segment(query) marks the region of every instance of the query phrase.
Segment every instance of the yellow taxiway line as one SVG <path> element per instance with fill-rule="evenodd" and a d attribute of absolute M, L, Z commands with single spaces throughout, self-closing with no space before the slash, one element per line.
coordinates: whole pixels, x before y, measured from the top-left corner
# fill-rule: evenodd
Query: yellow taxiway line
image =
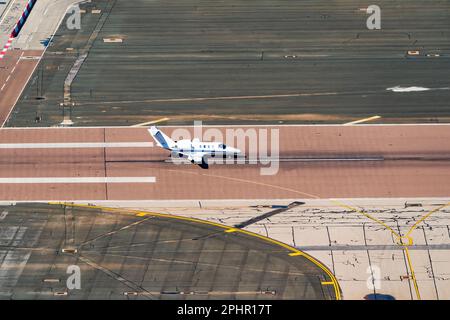
<path fill-rule="evenodd" d="M 408 263 L 409 268 L 411 273 L 411 275 L 413 282 L 416 294 L 418 300 L 421 300 L 421 297 L 418 286 L 414 270 L 410 256 L 408 246 L 404 246 L 404 251 L 406 255 Z"/>
<path fill-rule="evenodd" d="M 376 120 L 381 118 L 381 116 L 376 115 L 371 117 L 370 117 L 354 121 L 343 124 L 345 126 L 353 125 L 370 121 Z"/>
<path fill-rule="evenodd" d="M 89 205 L 59 202 L 49 202 L 49 204 L 83 208 L 96 209 L 111 212 L 128 212 L 133 213 L 137 216 L 141 217 L 148 216 L 155 216 L 186 221 L 214 226 L 224 229 L 224 231 L 229 233 L 238 232 L 250 236 L 258 238 L 262 240 L 284 248 L 290 251 L 289 256 L 303 256 L 317 266 L 329 276 L 330 280 L 328 281 L 322 281 L 322 285 L 332 285 L 334 289 L 336 300 L 341 300 L 341 294 L 338 282 L 333 273 L 324 265 L 308 254 L 300 250 L 281 242 L 250 231 L 240 229 L 209 221 L 202 220 L 194 218 L 185 217 L 168 214 L 127 209 L 112 208 L 94 205 Z"/>
<path fill-rule="evenodd" d="M 170 118 L 165 117 L 160 119 L 147 122 L 137 124 L 130 126 L 133 127 L 138 127 L 145 126 L 153 124 L 155 124 L 166 121 L 170 120 Z"/>
<path fill-rule="evenodd" d="M 408 231 L 405 236 L 402 236 L 396 232 L 384 222 L 358 209 L 335 200 L 329 199 L 333 202 L 339 206 L 361 214 L 372 220 L 377 223 L 383 226 L 393 234 L 395 238 L 399 239 L 398 245 L 402 246 L 407 260 L 408 268 L 411 274 L 412 281 L 414 286 L 417 299 L 421 301 L 421 297 L 415 273 L 409 251 L 408 247 L 413 245 L 413 239 L 410 234 L 418 227 L 418 225 L 433 214 L 437 212 L 446 207 L 450 206 L 450 202 L 449 202 L 434 209 L 429 212 L 421 217 Z M 407 242 L 403 243 L 403 239 L 407 240 Z"/>
<path fill-rule="evenodd" d="M 418 225 L 434 213 L 446 207 L 450 206 L 450 202 L 449 202 L 445 204 L 437 208 L 436 208 L 420 218 L 410 229 L 406 235 L 406 236 L 410 236 L 411 233 L 416 229 Z"/>

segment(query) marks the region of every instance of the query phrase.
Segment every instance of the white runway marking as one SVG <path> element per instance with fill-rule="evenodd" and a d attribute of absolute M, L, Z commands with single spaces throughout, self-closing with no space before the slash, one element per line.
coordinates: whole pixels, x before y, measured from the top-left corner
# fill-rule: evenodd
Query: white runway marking
<path fill-rule="evenodd" d="M 0 215 L 0 221 L 4 220 L 8 214 L 8 211 L 3 211 Z"/>
<path fill-rule="evenodd" d="M 66 183 L 64 184 L 73 183 L 156 183 L 156 177 L 50 177 L 28 178 L 24 178 L 20 177 L 18 178 L 0 178 L 0 184 L 57 184 Z"/>
<path fill-rule="evenodd" d="M 402 93 L 411 92 L 420 92 L 434 90 L 448 90 L 450 89 L 449 87 L 435 88 L 430 88 L 414 86 L 408 87 L 395 86 L 395 87 L 388 88 L 385 90 L 389 91 Z"/>
<path fill-rule="evenodd" d="M 93 142 L 88 142 L 86 143 L 12 143 L 0 144 L 0 149 L 46 149 L 69 148 L 134 148 L 149 147 L 153 147 L 153 142 L 113 142 L 109 143 Z"/>

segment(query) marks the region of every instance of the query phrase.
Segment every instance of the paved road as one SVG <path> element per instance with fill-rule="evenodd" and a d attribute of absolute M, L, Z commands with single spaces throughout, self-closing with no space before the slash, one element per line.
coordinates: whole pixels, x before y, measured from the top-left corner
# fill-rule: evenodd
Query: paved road
<path fill-rule="evenodd" d="M 18 37 L 13 40 L 11 48 L 0 62 L 0 125 L 3 126 L 33 73 L 48 44 L 51 37 L 52 37 L 67 9 L 76 0 L 59 0 L 55 1 L 45 0 L 41 0 L 36 3 L 26 23 L 22 29 Z M 20 17 L 28 1 L 22 0 L 12 0 L 0 19 L 1 23 L 0 32 L 0 43 L 1 49 L 6 42 L 15 24 Z"/>
<path fill-rule="evenodd" d="M 218 222 L 233 226 L 255 218 L 278 211 L 269 218 L 258 221 L 244 228 L 305 250 L 328 266 L 337 277 L 343 292 L 344 299 L 362 299 L 369 294 L 389 295 L 398 300 L 415 300 L 420 298 L 424 300 L 448 300 L 450 296 L 450 280 L 447 273 L 450 268 L 450 197 L 441 198 L 403 198 L 339 199 L 303 200 L 301 205 L 293 206 L 281 212 L 276 208 L 257 206 L 262 201 L 250 201 L 246 203 L 237 204 L 227 201 L 222 203 L 205 201 L 187 208 L 183 205 L 154 203 L 146 207 L 144 203 L 141 207 L 154 211 L 199 218 L 213 222 Z M 379 282 L 375 289 L 367 284 L 372 273 Z M 267 204 L 279 204 L 288 205 L 296 199 L 283 201 L 267 201 Z M 411 241 L 398 242 L 398 234 L 410 236 Z M 128 203 L 124 207 L 133 208 L 140 207 L 141 203 Z M 413 280 L 412 273 L 416 276 Z"/>
<path fill-rule="evenodd" d="M 448 122 L 450 118 L 449 105 L 450 94 L 448 76 L 450 53 L 448 34 L 450 27 L 450 6 L 448 1 L 428 2 L 418 1 L 377 1 L 382 9 L 382 29 L 378 31 L 367 30 L 365 24 L 367 16 L 360 1 L 317 1 L 269 0 L 257 6 L 242 0 L 222 1 L 207 1 L 191 0 L 179 2 L 132 0 L 92 1 L 84 5 L 81 30 L 67 30 L 63 24 L 42 63 L 44 81 L 38 81 L 37 72 L 19 103 L 8 126 L 45 126 L 59 124 L 63 119 L 59 106 L 64 100 L 62 87 L 68 73 L 85 47 L 89 38 L 95 40 L 87 58 L 70 88 L 74 106 L 71 120 L 77 125 L 129 125 L 169 116 L 169 124 L 192 124 L 193 119 L 222 124 L 241 123 L 325 123 L 341 123 L 380 114 L 379 122 Z M 397 87 L 420 87 L 427 91 L 395 93 L 386 89 Z M 36 89 L 40 84 L 46 100 L 35 101 Z M 406 56 L 407 50 L 420 50 L 420 56 Z M 33 122 L 37 111 L 43 119 L 40 123 Z M 104 42 L 118 37 L 123 42 Z M 101 13 L 93 13 L 93 9 L 100 9 Z M 441 56 L 426 56 L 436 53 Z"/>

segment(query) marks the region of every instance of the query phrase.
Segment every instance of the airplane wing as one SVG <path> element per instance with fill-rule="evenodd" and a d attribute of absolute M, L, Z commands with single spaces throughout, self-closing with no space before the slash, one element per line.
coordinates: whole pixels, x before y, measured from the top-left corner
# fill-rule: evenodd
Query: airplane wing
<path fill-rule="evenodd" d="M 186 157 L 187 157 L 188 160 L 194 164 L 198 164 L 200 167 L 204 168 L 208 168 L 208 164 L 206 158 L 206 153 L 202 152 L 182 152 L 184 153 L 179 153 L 181 154 Z"/>
<path fill-rule="evenodd" d="M 197 152 L 193 153 L 188 152 L 184 153 L 181 153 L 188 158 L 188 160 L 197 164 L 202 163 L 205 155 L 205 153 Z"/>

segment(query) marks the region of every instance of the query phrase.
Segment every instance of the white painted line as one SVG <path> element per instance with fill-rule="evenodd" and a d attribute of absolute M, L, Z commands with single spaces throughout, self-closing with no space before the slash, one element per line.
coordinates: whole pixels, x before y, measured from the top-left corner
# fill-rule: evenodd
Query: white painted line
<path fill-rule="evenodd" d="M 394 87 L 388 88 L 385 90 L 399 93 L 419 92 L 421 92 L 435 90 L 450 90 L 450 87 L 445 87 L 431 88 L 415 86 L 407 87 L 396 86 Z"/>
<path fill-rule="evenodd" d="M 326 127 L 341 127 L 345 124 L 285 124 L 275 123 L 273 124 L 251 124 L 229 125 L 202 125 L 203 128 L 263 128 L 292 127 L 313 127 L 317 128 Z M 380 123 L 364 124 L 364 127 L 422 127 L 426 126 L 433 127 L 450 127 L 450 123 Z M 25 130 L 23 131 L 32 130 L 76 130 L 99 129 L 99 126 L 87 126 L 85 127 L 62 127 L 64 128 L 56 127 L 5 127 L 0 129 L 1 130 L 14 130 L 18 131 Z M 130 126 L 102 126 L 103 129 L 130 130 Z M 193 128 L 192 125 L 181 126 L 171 125 L 163 125 L 162 128 Z M 142 127 L 136 127 L 136 130 L 146 130 Z"/>
<path fill-rule="evenodd" d="M 280 162 L 307 162 L 328 161 L 382 161 L 385 159 L 382 157 L 366 157 L 362 158 L 313 158 L 307 159 L 309 158 L 287 159 L 279 159 Z M 262 159 L 259 161 L 269 161 L 272 159 Z"/>
<path fill-rule="evenodd" d="M 0 25 L 1 25 L 8 14 L 12 7 L 14 2 L 16 2 L 16 0 L 12 0 L 9 4 L 9 5 L 6 10 L 5 10 L 1 20 L 0 21 Z"/>
<path fill-rule="evenodd" d="M 345 125 L 345 126 L 357 124 L 370 121 L 376 120 L 381 118 L 382 117 L 377 115 L 375 116 L 374 116 L 358 120 L 343 124 Z"/>
<path fill-rule="evenodd" d="M 153 142 L 124 142 L 98 143 L 94 142 L 90 143 L 86 143 L 12 143 L 0 144 L 0 149 L 47 149 L 70 148 L 130 148 L 153 147 Z"/>
<path fill-rule="evenodd" d="M 155 183 L 157 178 L 153 177 L 50 177 L 30 178 L 26 178 L 20 177 L 18 178 L 0 178 L 0 184 L 60 184 L 83 183 Z"/>
<path fill-rule="evenodd" d="M 198 207 L 200 200 L 202 205 L 210 203 L 220 203 L 220 207 L 231 202 L 236 202 L 241 203 L 246 206 L 263 203 L 272 204 L 286 204 L 300 200 L 297 198 L 249 199 L 241 199 L 237 198 L 231 199 L 206 199 L 198 198 L 196 199 L 153 200 L 108 200 L 88 199 L 67 201 L 55 199 L 36 199 L 31 201 L 38 203 L 62 203 L 66 202 L 82 204 L 99 204 L 112 207 L 142 208 L 146 207 L 150 208 L 175 207 L 186 207 L 187 204 L 192 204 L 193 207 Z M 360 202 L 365 202 L 369 201 L 374 203 L 383 202 L 387 205 L 399 205 L 404 208 L 404 202 L 433 202 L 428 205 L 439 205 L 450 201 L 450 197 L 405 197 L 387 198 L 368 197 L 364 198 L 334 198 L 331 200 L 345 201 L 349 201 L 353 204 Z M 327 204 L 327 206 L 332 206 L 336 204 L 328 202 L 332 199 L 326 198 L 320 199 L 302 199 L 306 202 L 306 206 L 315 206 Z M 5 206 L 31 202 L 29 200 L 20 200 L 16 201 L 0 200 L 0 205 Z"/>

